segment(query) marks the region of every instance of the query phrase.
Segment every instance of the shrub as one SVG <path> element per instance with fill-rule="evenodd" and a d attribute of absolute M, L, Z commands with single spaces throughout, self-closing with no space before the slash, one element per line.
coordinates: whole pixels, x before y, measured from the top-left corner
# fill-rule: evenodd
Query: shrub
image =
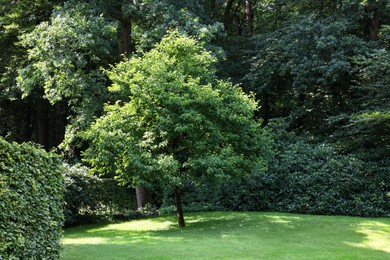
<path fill-rule="evenodd" d="M 351 155 L 338 155 L 334 149 L 329 145 L 314 145 L 298 141 L 285 147 L 284 151 L 279 153 L 275 158 L 269 171 L 276 175 L 282 185 L 279 190 L 280 196 L 275 205 L 275 210 L 289 211 L 303 213 L 320 214 L 364 216 L 382 216 L 386 213 L 385 209 L 386 205 L 386 192 L 384 184 L 386 180 L 374 175 L 367 163 L 358 159 Z"/>
<path fill-rule="evenodd" d="M 227 210 L 250 211 L 262 211 L 260 210 L 291 212 L 310 214 L 345 215 L 370 217 L 377 216 L 390 216 L 390 160 L 374 161 L 364 161 L 362 156 L 355 154 L 340 154 L 334 146 L 325 143 L 315 142 L 308 138 L 296 136 L 294 133 L 285 131 L 286 124 L 282 120 L 272 122 L 274 139 L 274 154 L 267 170 L 244 176 L 238 180 L 227 180 L 222 185 L 196 186 L 192 189 L 187 189 L 183 200 L 190 210 L 194 209 L 193 205 L 202 210 L 221 207 Z"/>
<path fill-rule="evenodd" d="M 61 172 L 61 162 L 58 156 L 52 153 L 48 153 L 32 144 L 23 144 L 9 143 L 0 137 L 0 259 L 55 259 L 59 257 L 60 249 L 60 240 L 62 233 L 61 229 L 63 221 L 63 180 Z"/>
<path fill-rule="evenodd" d="M 90 174 L 88 168 L 79 164 L 73 165 L 67 165 L 66 163 L 64 173 L 66 190 L 65 191 L 65 199 L 66 203 L 65 210 L 65 225 L 69 226 L 77 224 L 97 222 L 111 218 L 117 215 L 121 216 L 126 215 L 135 215 L 130 212 L 136 208 L 136 201 L 134 189 L 129 188 L 119 185 L 117 181 L 113 179 L 102 179 Z"/>
<path fill-rule="evenodd" d="M 370 162 L 365 162 L 352 155 L 340 155 L 330 144 L 311 144 L 302 140 L 296 139 L 295 141 L 285 140 L 280 144 L 276 152 L 267 172 L 242 178 L 240 182 L 226 182 L 222 187 L 218 201 L 228 210 L 255 211 L 264 210 L 303 213 L 310 214 L 345 215 L 370 217 L 375 216 L 389 216 L 390 208 L 390 197 L 386 195 L 389 190 L 390 178 L 387 170 Z"/>

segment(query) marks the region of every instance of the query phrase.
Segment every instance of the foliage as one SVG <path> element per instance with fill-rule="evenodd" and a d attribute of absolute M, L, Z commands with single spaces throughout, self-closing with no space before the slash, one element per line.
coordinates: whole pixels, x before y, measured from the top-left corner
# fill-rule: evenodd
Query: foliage
<path fill-rule="evenodd" d="M 65 225 L 68 226 L 83 223 L 88 223 L 114 217 L 115 215 L 128 213 L 136 208 L 135 190 L 120 186 L 119 186 L 117 181 L 112 179 L 102 179 L 92 175 L 88 172 L 91 170 L 84 166 L 78 165 L 65 165 L 65 170 L 64 174 L 65 180 L 65 200 L 66 204 L 65 209 Z"/>
<path fill-rule="evenodd" d="M 0 54 L 0 88 L 3 94 L 0 98 L 0 102 L 4 98 L 17 97 L 18 93 L 17 89 L 14 87 L 16 75 L 16 70 L 23 61 L 25 61 L 25 52 L 22 47 L 16 44 L 19 36 L 25 33 L 31 32 L 36 24 L 47 20 L 54 6 L 62 2 L 62 0 L 32 0 L 19 0 L 17 4 L 10 4 L 9 0 L 0 0 L 0 31 L 1 29 L 0 42 L 2 47 L 2 51 Z"/>
<path fill-rule="evenodd" d="M 64 248 L 62 259 L 106 259 L 110 260 L 125 258 L 130 255 L 137 259 L 175 259 L 179 257 L 185 259 L 283 259 L 287 257 L 294 259 L 342 259 L 346 258 L 357 259 L 387 259 L 389 252 L 389 246 L 390 219 L 386 218 L 377 219 L 340 216 L 318 216 L 268 212 L 201 212 L 188 214 L 188 229 L 179 229 L 174 225 L 175 215 L 164 216 L 156 218 L 101 225 L 90 225 L 66 229 L 63 240 Z"/>
<path fill-rule="evenodd" d="M 18 0 L 17 4 L 8 0 L 0 0 L 0 45 L 1 46 L 0 55 L 0 136 L 6 136 L 10 140 L 19 142 L 38 141 L 37 135 L 38 129 L 36 122 L 37 114 L 37 103 L 41 102 L 35 95 L 25 99 L 21 99 L 21 91 L 16 86 L 17 70 L 27 61 L 26 49 L 18 43 L 20 35 L 30 33 L 37 24 L 48 20 L 55 5 L 64 1 L 60 0 Z M 61 132 L 61 129 L 57 130 L 52 127 L 53 132 Z M 41 145 L 45 145 L 41 139 Z M 51 110 L 56 112 L 56 109 Z M 57 140 L 54 145 L 57 145 Z"/>
<path fill-rule="evenodd" d="M 43 83 L 46 98 L 53 103 L 55 103 L 64 98 L 71 99 L 71 103 L 76 103 L 78 99 L 88 94 L 102 92 L 105 80 L 103 74 L 100 70 L 100 66 L 106 65 L 110 58 L 113 38 L 116 29 L 114 25 L 106 22 L 102 17 L 96 16 L 93 9 L 86 4 L 75 4 L 71 2 L 67 2 L 63 7 L 56 8 L 51 17 L 50 22 L 44 22 L 35 27 L 34 31 L 28 34 L 22 36 L 21 44 L 28 48 L 29 64 L 24 68 L 20 70 L 20 75 L 18 81 L 20 87 L 27 96 L 35 87 L 39 87 Z M 89 89 L 94 86 L 99 89 Z"/>
<path fill-rule="evenodd" d="M 41 149 L 31 144 L 23 144 L 9 143 L 0 137 L 0 259 L 55 259 L 59 257 L 60 249 L 60 239 L 62 235 L 63 211 L 63 179 L 61 173 L 61 162 L 58 156 L 51 153 L 47 153 Z"/>
<path fill-rule="evenodd" d="M 360 160 L 350 155 L 338 155 L 332 147 L 326 144 L 320 145 L 313 145 L 300 141 L 283 148 L 283 152 L 279 153 L 274 160 L 270 172 L 274 174 L 277 179 L 279 184 L 284 184 L 278 190 L 280 195 L 279 199 L 276 203 L 276 209 L 284 211 L 297 212 L 302 212 L 314 214 L 342 215 L 365 216 L 381 216 L 388 215 L 389 209 L 389 198 L 385 195 L 388 191 L 390 181 L 388 175 L 383 174 L 374 174 L 367 164 Z"/>
<path fill-rule="evenodd" d="M 134 36 L 136 39 L 138 49 L 142 51 L 149 50 L 154 47 L 155 43 L 161 40 L 166 34 L 167 30 L 175 29 L 194 37 L 199 41 L 207 43 L 207 49 L 211 49 L 216 53 L 221 50 L 213 43 L 217 37 L 222 36 L 223 26 L 220 22 L 210 20 L 204 12 L 203 7 L 198 0 L 184 1 L 161 0 L 157 1 L 143 0 L 144 4 L 138 6 L 137 24 L 134 28 Z"/>
<path fill-rule="evenodd" d="M 369 55 L 356 57 L 355 61 L 358 66 L 357 71 L 358 78 L 356 84 L 353 88 L 355 96 L 354 102 L 350 105 L 356 109 L 351 113 L 344 113 L 328 119 L 328 124 L 336 129 L 333 140 L 338 143 L 344 152 L 353 153 L 365 160 L 376 161 L 390 158 L 390 112 L 389 108 L 390 96 L 390 92 L 388 87 L 390 83 L 390 53 L 389 51 L 390 45 L 384 41 L 381 47 L 370 52 Z M 384 29 L 381 34 L 383 38 L 389 37 L 390 33 Z M 390 162 L 385 163 L 389 166 Z"/>
<path fill-rule="evenodd" d="M 268 103 L 263 106 L 264 113 L 268 112 L 267 117 L 287 116 L 292 113 L 292 124 L 295 129 L 312 129 L 324 124 L 324 120 L 335 113 L 346 110 L 351 90 L 351 82 L 354 78 L 354 67 L 353 58 L 369 50 L 367 44 L 362 39 L 350 34 L 350 26 L 347 20 L 339 19 L 335 21 L 328 19 L 316 20 L 307 16 L 296 23 L 290 24 L 277 31 L 264 35 L 260 35 L 255 41 L 256 47 L 256 55 L 252 63 L 251 71 L 246 77 L 262 100 L 267 99 Z"/>
<path fill-rule="evenodd" d="M 197 180 L 193 181 L 185 180 L 182 187 L 182 198 L 183 208 L 184 212 L 200 212 L 213 211 L 224 210 L 229 209 L 223 205 L 220 200 L 220 196 L 223 184 L 227 181 L 211 182 L 206 180 L 208 179 L 204 179 L 202 180 Z M 166 214 L 172 214 L 176 211 L 174 206 L 175 202 L 175 197 L 169 192 L 162 193 L 158 194 L 161 198 L 161 204 L 159 208 L 159 213 L 163 215 Z M 238 181 L 242 178 L 234 178 Z"/>
<path fill-rule="evenodd" d="M 154 49 L 140 57 L 135 57 L 119 64 L 109 72 L 109 77 L 114 83 L 110 90 L 118 92 L 123 96 L 128 95 L 130 101 L 106 106 L 106 115 L 98 119 L 87 134 L 91 144 L 85 154 L 85 160 L 89 162 L 95 170 L 106 173 L 115 172 L 122 181 L 134 185 L 144 185 L 155 179 L 169 186 L 181 186 L 185 179 L 205 178 L 209 181 L 242 175 L 265 168 L 270 139 L 265 131 L 260 128 L 259 122 L 252 119 L 256 105 L 255 101 L 243 93 L 239 87 L 217 79 L 212 64 L 216 61 L 204 48 L 193 39 L 173 32 L 162 40 Z"/>
<path fill-rule="evenodd" d="M 20 44 L 26 48 L 28 53 L 28 60 L 20 70 L 17 79 L 18 86 L 23 92 L 25 96 L 44 91 L 44 97 L 54 104 L 62 100 L 67 101 L 72 113 L 71 122 L 67 129 L 67 145 L 77 137 L 78 129 L 86 128 L 94 116 L 101 112 L 103 104 L 108 98 L 107 86 L 107 79 L 101 69 L 114 61 L 113 57 L 116 32 L 116 24 L 108 21 L 98 14 L 98 9 L 91 4 L 69 1 L 55 9 L 48 22 L 43 22 L 36 26 L 32 32 L 20 36 Z"/>
<path fill-rule="evenodd" d="M 274 132 L 280 136 L 275 136 L 276 144 L 276 150 L 273 158 L 270 162 L 268 171 L 258 175 L 249 176 L 238 184 L 232 183 L 226 183 L 222 190 L 219 200 L 225 208 L 232 210 L 256 211 L 265 210 L 306 213 L 307 214 L 344 215 L 359 216 L 389 216 L 390 208 L 390 197 L 386 196 L 390 189 L 389 182 L 388 168 L 384 169 L 375 164 L 365 162 L 351 155 L 341 155 L 329 144 L 310 143 L 307 138 L 299 137 L 281 131 L 281 126 L 273 122 Z"/>

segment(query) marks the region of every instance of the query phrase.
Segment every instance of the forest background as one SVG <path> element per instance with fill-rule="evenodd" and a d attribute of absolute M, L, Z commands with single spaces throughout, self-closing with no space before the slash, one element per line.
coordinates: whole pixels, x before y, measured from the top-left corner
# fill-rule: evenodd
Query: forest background
<path fill-rule="evenodd" d="M 322 214 L 335 214 L 365 216 L 389 216 L 390 208 L 390 51 L 390 3 L 386 0 L 348 0 L 344 1 L 312 0 L 267 0 L 261 1 L 247 0 L 129 1 L 92 1 L 0 0 L 0 7 L 0 119 L 0 135 L 8 141 L 39 143 L 47 150 L 55 149 L 67 163 L 67 224 L 73 224 L 80 221 L 80 216 L 90 215 L 107 210 L 118 213 L 135 208 L 135 199 L 129 199 L 125 190 L 110 181 L 116 172 L 107 173 L 103 176 L 88 176 L 90 164 L 81 159 L 91 143 L 85 136 L 97 118 L 105 114 L 105 104 L 113 104 L 124 97 L 119 93 L 108 91 L 113 82 L 106 71 L 127 58 L 139 57 L 153 49 L 169 32 L 175 30 L 196 40 L 218 60 L 215 69 L 216 77 L 239 85 L 245 93 L 253 93 L 260 106 L 254 117 L 262 122 L 262 131 L 267 131 L 273 141 L 268 145 L 267 166 L 253 174 L 216 182 L 210 179 L 184 180 L 180 182 L 185 210 L 267 210 Z M 155 179 L 140 183 L 127 183 L 125 187 L 138 186 L 139 206 L 149 202 L 159 208 L 168 209 L 173 203 L 173 193 Z"/>

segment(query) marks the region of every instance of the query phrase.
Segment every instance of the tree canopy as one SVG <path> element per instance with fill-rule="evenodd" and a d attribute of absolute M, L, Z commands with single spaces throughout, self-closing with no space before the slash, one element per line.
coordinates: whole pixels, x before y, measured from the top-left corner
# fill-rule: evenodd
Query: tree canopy
<path fill-rule="evenodd" d="M 215 78 L 215 71 L 212 66 L 215 60 L 202 46 L 193 39 L 174 32 L 166 37 L 152 50 L 142 55 L 120 63 L 109 72 L 110 78 L 114 83 L 110 89 L 128 95 L 128 101 L 120 101 L 115 104 L 105 106 L 106 114 L 94 123 L 87 135 L 90 140 L 90 146 L 85 153 L 85 158 L 96 170 L 104 172 L 115 171 L 124 182 L 130 182 L 134 185 L 142 184 L 153 178 L 157 178 L 167 185 L 178 188 L 182 185 L 183 179 L 203 178 L 208 180 L 232 177 L 250 173 L 261 172 L 266 166 L 266 156 L 270 146 L 270 140 L 266 133 L 260 126 L 261 122 L 252 118 L 257 106 L 256 102 L 239 88 L 226 81 Z M 178 223 L 184 227 L 183 219 Z M 176 200 L 180 196 L 176 190 Z M 178 211 L 182 205 L 177 204 Z"/>

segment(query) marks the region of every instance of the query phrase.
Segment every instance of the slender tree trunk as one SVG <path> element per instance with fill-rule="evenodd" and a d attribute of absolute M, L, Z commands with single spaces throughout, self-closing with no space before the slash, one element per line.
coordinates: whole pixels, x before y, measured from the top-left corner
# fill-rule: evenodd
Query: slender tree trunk
<path fill-rule="evenodd" d="M 62 102 L 58 104 L 58 108 L 60 111 L 57 110 L 58 117 L 57 122 L 57 130 L 55 140 L 55 144 L 56 146 L 60 144 L 64 139 L 66 127 L 68 123 L 69 108 L 66 102 Z"/>
<path fill-rule="evenodd" d="M 130 17 L 126 18 L 121 19 L 120 24 L 120 32 L 119 47 L 119 51 L 120 59 L 122 59 L 124 54 L 125 57 L 129 57 L 130 53 L 131 55 L 132 47 L 131 25 L 131 21 Z"/>
<path fill-rule="evenodd" d="M 301 115 L 296 119 L 295 126 L 298 132 L 301 132 L 303 127 L 305 123 L 304 120 L 304 116 L 306 115 Z M 304 93 L 299 93 L 298 96 L 298 105 L 301 109 L 303 107 L 305 103 L 306 97 Z"/>
<path fill-rule="evenodd" d="M 246 0 L 245 3 L 245 10 L 247 26 L 247 33 L 250 38 L 253 34 L 253 22 L 254 16 L 253 9 L 252 5 L 251 0 Z"/>
<path fill-rule="evenodd" d="M 48 103 L 47 101 L 43 99 L 39 99 L 38 102 L 36 109 L 37 113 L 37 117 L 38 135 L 38 143 L 44 146 L 44 147 L 47 151 L 50 147 L 49 146 L 49 133 L 48 128 L 49 128 L 48 107 Z"/>
<path fill-rule="evenodd" d="M 227 0 L 226 9 L 225 7 L 224 16 L 224 23 L 225 31 L 229 31 L 227 30 L 230 29 L 231 21 L 231 11 L 234 0 Z"/>
<path fill-rule="evenodd" d="M 373 18 L 371 22 L 370 31 L 370 40 L 372 41 L 376 41 L 378 37 L 378 34 L 380 26 L 380 21 L 382 14 L 382 0 L 379 0 L 376 5 L 374 12 Z"/>
<path fill-rule="evenodd" d="M 32 107 L 31 109 L 31 104 L 29 101 L 27 104 L 27 108 L 25 111 L 25 120 L 24 124 L 23 139 L 26 140 L 31 140 L 33 130 L 32 129 L 32 125 L 31 121 L 32 117 L 31 113 Z"/>
<path fill-rule="evenodd" d="M 150 191 L 144 187 L 140 186 L 138 186 L 136 187 L 136 191 L 137 205 L 138 209 L 145 207 L 146 204 L 151 204 L 152 202 L 152 197 Z"/>
<path fill-rule="evenodd" d="M 179 227 L 183 228 L 185 227 L 185 223 L 183 211 L 181 199 L 181 196 L 179 187 L 176 186 L 174 191 L 175 193 L 176 206 L 177 210 L 178 223 Z"/>
<path fill-rule="evenodd" d="M 232 16 L 232 22 L 235 19 L 237 23 L 237 33 L 238 35 L 242 35 L 245 30 L 244 28 L 246 27 L 246 23 L 245 19 L 241 19 L 243 18 L 239 15 L 239 10 L 241 7 L 242 1 L 238 1 L 236 7 Z"/>
<path fill-rule="evenodd" d="M 263 126 L 265 126 L 269 123 L 270 113 L 270 106 L 269 95 L 268 93 L 264 91 L 263 98 L 263 112 L 264 110 L 263 119 Z"/>
<path fill-rule="evenodd" d="M 216 0 L 211 0 L 210 3 L 209 8 L 210 6 L 210 12 L 209 17 L 211 18 L 215 18 L 216 14 Z"/>

